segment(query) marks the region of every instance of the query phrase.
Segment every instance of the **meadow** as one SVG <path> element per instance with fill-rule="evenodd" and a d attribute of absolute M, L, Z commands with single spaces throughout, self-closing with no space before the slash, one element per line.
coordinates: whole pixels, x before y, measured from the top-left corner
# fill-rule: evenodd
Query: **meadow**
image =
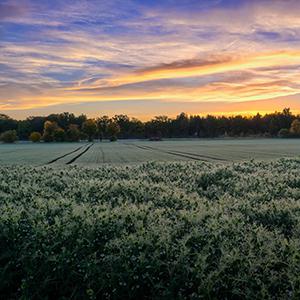
<path fill-rule="evenodd" d="M 281 159 L 268 162 L 258 162 L 254 161 L 224 164 L 195 161 L 183 162 L 154 162 L 135 165 L 104 165 L 98 168 L 85 168 L 78 166 L 0 166 L 0 293 L 3 299 L 254 299 L 298 299 L 300 295 L 299 267 L 300 263 L 300 203 L 300 184 L 299 175 L 300 159 Z"/>
<path fill-rule="evenodd" d="M 131 140 L 112 143 L 55 143 L 0 145 L 0 294 L 2 299 L 300 299 L 300 267 L 300 181 L 299 177 L 300 159 L 296 158 L 300 144 L 299 140 L 261 139 L 217 140 L 174 140 L 155 142 Z"/>
<path fill-rule="evenodd" d="M 172 139 L 156 142 L 143 141 L 137 140 L 122 140 L 113 143 L 107 142 L 83 143 L 40 143 L 36 144 L 30 143 L 0 144 L 0 165 L 23 164 L 39 166 L 50 164 L 58 165 L 75 164 L 83 166 L 98 166 L 104 164 L 131 164 L 155 161 L 169 162 L 180 161 L 204 161 L 217 163 L 227 163 L 253 159 L 263 160 L 267 160 L 285 157 L 293 157 L 299 155 L 300 151 L 300 139 L 177 139 L 179 140 Z"/>

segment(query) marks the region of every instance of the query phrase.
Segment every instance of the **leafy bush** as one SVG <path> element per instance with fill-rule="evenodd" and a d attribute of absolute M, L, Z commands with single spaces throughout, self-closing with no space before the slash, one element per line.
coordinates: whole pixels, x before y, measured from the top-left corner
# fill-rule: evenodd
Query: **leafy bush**
<path fill-rule="evenodd" d="M 290 137 L 291 134 L 290 133 L 289 129 L 285 128 L 284 128 L 280 130 L 278 134 L 279 137 L 284 138 Z"/>
<path fill-rule="evenodd" d="M 4 142 L 5 143 L 13 143 L 18 139 L 17 134 L 18 133 L 14 130 L 10 130 L 3 132 L 0 136 L 0 141 Z"/>
<path fill-rule="evenodd" d="M 32 132 L 29 137 L 30 141 L 34 142 L 35 143 L 40 142 L 41 138 L 41 134 L 38 132 Z"/>
<path fill-rule="evenodd" d="M 0 167 L 0 293 L 3 299 L 211 299 L 298 299 L 300 295 L 299 274 L 300 254 L 300 185 L 299 174 L 300 160 L 289 159 L 270 162 L 250 162 L 228 165 L 214 165 L 206 163 L 149 163 L 133 166 L 108 166 L 91 169 L 76 167 L 56 168 L 10 167 Z"/>

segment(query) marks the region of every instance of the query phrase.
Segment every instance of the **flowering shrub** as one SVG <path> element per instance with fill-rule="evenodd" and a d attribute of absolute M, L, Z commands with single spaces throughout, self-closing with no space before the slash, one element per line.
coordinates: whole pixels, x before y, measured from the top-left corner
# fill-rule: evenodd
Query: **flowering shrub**
<path fill-rule="evenodd" d="M 65 168 L 10 166 L 0 168 L 0 295 L 5 299 L 176 299 L 265 299 L 300 298 L 299 272 L 300 266 L 300 183 L 299 174 L 300 160 L 289 159 L 270 162 L 249 162 L 227 165 L 216 165 L 205 163 L 150 163 L 134 166 L 108 166 L 91 169 L 70 166 Z"/>

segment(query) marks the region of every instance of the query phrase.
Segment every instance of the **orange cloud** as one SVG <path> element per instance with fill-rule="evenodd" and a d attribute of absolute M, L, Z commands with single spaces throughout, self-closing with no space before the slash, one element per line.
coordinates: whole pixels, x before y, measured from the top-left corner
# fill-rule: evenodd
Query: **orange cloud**
<path fill-rule="evenodd" d="M 169 64 L 165 64 L 137 71 L 120 77 L 116 77 L 109 79 L 95 81 L 93 85 L 85 87 L 85 89 L 92 89 L 104 87 L 114 87 L 122 85 L 139 83 L 147 81 L 167 79 L 177 79 L 204 76 L 235 71 L 240 71 L 263 68 L 272 67 L 293 66 L 300 63 L 300 51 L 278 51 L 278 52 L 258 54 L 257 55 L 241 56 L 237 57 L 221 56 L 220 57 L 202 61 L 197 59 L 177 62 Z M 72 87 L 71 90 L 81 90 L 81 87 Z"/>

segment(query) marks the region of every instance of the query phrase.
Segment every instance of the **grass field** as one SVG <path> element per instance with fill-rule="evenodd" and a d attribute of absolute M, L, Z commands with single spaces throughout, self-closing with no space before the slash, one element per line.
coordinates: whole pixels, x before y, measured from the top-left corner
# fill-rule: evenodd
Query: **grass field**
<path fill-rule="evenodd" d="M 120 141 L 113 143 L 108 142 L 82 143 L 53 143 L 47 144 L 43 143 L 39 144 L 21 143 L 10 145 L 0 144 L 0 164 L 19 164 L 38 165 L 53 164 L 57 165 L 74 164 L 85 166 L 93 166 L 105 163 L 109 164 L 130 163 L 137 163 L 153 161 L 163 161 L 167 162 L 180 161 L 205 161 L 222 163 L 254 159 L 265 160 L 274 159 L 284 157 L 297 157 L 300 153 L 300 140 L 292 139 L 218 139 L 212 140 L 203 139 L 199 140 L 168 140 L 157 142 L 126 140 Z"/>
<path fill-rule="evenodd" d="M 300 140 L 268 139 L 246 139 L 216 140 L 169 140 L 158 142 L 132 140 L 113 142 L 45 144 L 20 143 L 0 146 L 0 298 L 7 299 L 236 299 L 300 299 L 300 239 L 300 181 L 299 177 L 300 161 Z"/>
<path fill-rule="evenodd" d="M 200 162 L 152 163 L 133 165 L 104 165 L 98 168 L 84 168 L 77 166 L 47 166 L 43 167 L 17 166 L 0 166 L 0 294 L 2 299 L 300 299 L 299 269 L 300 263 L 300 203 L 300 184 L 299 175 L 300 161 L 292 158 L 269 162 L 249 162 L 226 164 Z"/>

